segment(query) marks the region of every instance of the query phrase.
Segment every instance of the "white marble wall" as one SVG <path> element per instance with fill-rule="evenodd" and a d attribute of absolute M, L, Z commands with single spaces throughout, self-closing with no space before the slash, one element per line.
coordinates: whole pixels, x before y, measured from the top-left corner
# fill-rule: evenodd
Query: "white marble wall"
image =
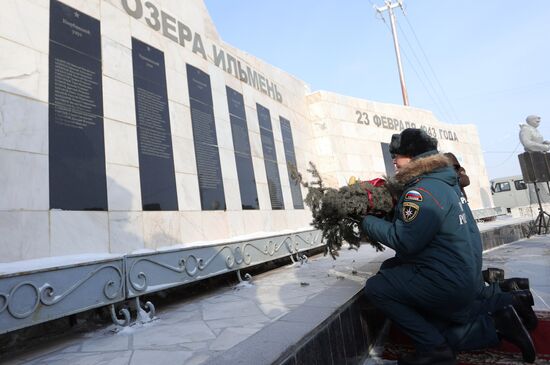
<path fill-rule="evenodd" d="M 413 122 L 418 129 L 422 125 L 434 129 L 437 135 L 440 152 L 453 152 L 469 174 L 471 184 L 466 190 L 471 207 L 475 209 L 493 206 L 490 190 L 490 185 L 484 162 L 476 127 L 472 125 L 451 125 L 439 122 L 430 111 L 414 108 L 357 99 L 327 92 L 316 92 L 307 96 L 314 138 L 314 143 L 319 160 L 317 164 L 321 173 L 327 177 L 327 182 L 337 186 L 345 184 L 351 176 L 367 179 L 380 177 L 386 173 L 381 147 L 381 143 L 390 143 L 392 134 L 401 132 L 398 127 L 391 130 L 390 126 L 376 125 L 374 116 L 382 116 Z M 458 141 L 445 138 L 441 131 L 450 131 L 456 134 Z M 358 111 L 362 113 L 361 118 L 364 124 L 359 123 Z M 366 117 L 363 113 L 368 114 L 368 124 Z"/>
<path fill-rule="evenodd" d="M 310 161 L 315 162 L 329 184 L 336 186 L 344 184 L 351 175 L 369 178 L 385 173 L 379 142 L 388 141 L 393 131 L 356 124 L 355 110 L 420 120 L 440 125 L 430 112 L 345 97 L 329 93 L 311 93 L 304 82 L 262 61 L 223 42 L 218 35 L 202 0 L 151 0 L 157 7 L 178 19 L 202 36 L 207 58 L 193 52 L 190 43 L 182 46 L 149 27 L 143 18 L 135 20 L 125 12 L 119 0 L 61 0 L 67 4 L 101 21 L 102 69 L 106 172 L 109 212 L 49 210 L 48 112 L 49 0 L 18 0 L 5 2 L 0 13 L 0 147 L 0 185 L 4 194 L 0 202 L 0 263 L 44 257 L 102 252 L 128 253 L 136 250 L 195 245 L 247 235 L 305 228 L 312 221 L 308 209 L 293 209 L 279 119 L 280 115 L 291 122 L 298 170 L 304 174 Z M 164 52 L 179 212 L 142 212 L 133 81 L 131 41 L 133 36 Z M 227 207 L 227 211 L 201 211 L 187 83 L 186 62 L 210 74 L 218 142 Z M 242 211 L 226 95 L 226 85 L 243 94 L 260 209 Z M 483 164 L 477 133 L 474 126 L 452 126 L 467 144 L 441 144 L 458 155 L 473 179 L 470 196 L 475 205 L 490 205 L 476 191 L 488 190 L 488 180 Z M 271 208 L 256 108 L 257 102 L 270 110 L 285 210 L 275 212 Z M 283 99 L 281 103 L 215 65 L 211 45 L 215 45 L 275 83 Z"/>
<path fill-rule="evenodd" d="M 22 1 L 20 2 L 6 2 L 0 15 L 0 114 L 0 184 L 3 193 L 0 202 L 0 262 L 7 262 L 27 258 L 36 258 L 50 255 L 49 228 L 48 136 L 48 81 L 47 77 L 48 69 L 48 4 L 34 1 Z M 28 21 L 21 22 L 22 14 L 29 14 Z"/>
<path fill-rule="evenodd" d="M 184 48 L 148 26 L 143 18 L 136 20 L 125 13 L 120 0 L 61 0 L 67 4 L 101 21 L 102 69 L 106 172 L 109 212 L 96 212 L 49 210 L 48 122 L 49 0 L 20 0 L 4 4 L 0 17 L 0 181 L 5 196 L 0 201 L 0 263 L 43 257 L 101 252 L 126 253 L 142 249 L 155 249 L 180 245 L 192 245 L 262 232 L 304 228 L 310 223 L 310 213 L 306 210 L 293 210 L 279 122 L 279 115 L 291 120 L 299 167 L 305 170 L 311 148 L 307 145 L 310 128 L 305 117 L 305 95 L 307 91 L 304 83 L 222 42 L 217 34 L 202 0 L 185 1 L 163 0 L 153 1 L 156 6 L 183 22 L 202 37 L 209 60 L 193 53 L 189 43 Z M 142 212 L 133 81 L 131 41 L 132 36 L 164 51 L 179 212 Z M 201 211 L 187 84 L 186 62 L 210 74 L 218 142 L 227 207 L 226 211 Z M 257 211 L 242 211 L 226 95 L 226 85 L 244 94 L 260 207 Z M 272 211 L 268 191 L 256 109 L 256 102 L 269 108 L 271 113 L 286 211 Z M 284 101 L 279 103 L 216 66 L 212 59 L 212 43 L 279 84 Z"/>

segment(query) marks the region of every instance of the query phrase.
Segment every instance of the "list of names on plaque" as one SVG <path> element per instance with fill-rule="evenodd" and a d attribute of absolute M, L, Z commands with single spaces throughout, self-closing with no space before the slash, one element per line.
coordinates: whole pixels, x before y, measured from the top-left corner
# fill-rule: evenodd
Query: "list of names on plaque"
<path fill-rule="evenodd" d="M 62 59 L 58 58 L 53 60 L 53 102 L 55 106 L 55 116 L 54 120 L 56 124 L 74 128 L 83 129 L 87 127 L 96 125 L 94 113 L 97 108 L 97 104 L 93 98 L 94 87 L 96 84 L 96 73 L 89 69 L 81 67 Z M 61 47 L 53 43 L 52 48 Z"/>
<path fill-rule="evenodd" d="M 165 211 L 178 210 L 177 195 L 173 157 L 173 152 L 168 104 L 165 72 L 164 53 L 132 37 L 132 53 L 134 76 L 134 93 L 136 116 L 140 179 L 143 210 L 161 210 Z"/>
<path fill-rule="evenodd" d="M 260 134 L 268 184 L 270 199 L 273 210 L 285 209 L 278 167 L 270 114 L 270 110 L 257 103 L 256 105 L 260 129 Z"/>
<path fill-rule="evenodd" d="M 167 105 L 161 96 L 142 88 L 136 88 L 135 92 L 136 108 L 136 114 L 138 122 L 138 138 L 140 146 L 139 151 L 144 155 L 165 159 L 172 159 L 171 148 L 171 134 L 165 128 L 166 122 L 162 120 L 163 115 Z"/>
<path fill-rule="evenodd" d="M 108 210 L 105 164 L 101 63 L 101 44 L 100 21 L 89 16 L 56 0 L 51 0 L 50 5 L 49 78 L 49 166 L 50 208 L 69 210 Z"/>
<path fill-rule="evenodd" d="M 217 144 L 217 139 L 213 107 L 212 93 L 210 79 L 209 75 L 201 70 L 191 65 L 187 64 L 187 77 L 190 100 L 191 114 L 197 169 L 202 210 L 225 210 L 226 206 L 219 152 Z"/>
<path fill-rule="evenodd" d="M 292 131 L 290 121 L 280 116 L 280 123 L 286 161 L 293 204 L 295 209 L 303 209 L 304 207 L 300 184 L 297 173 L 298 173 Z"/>
<path fill-rule="evenodd" d="M 259 209 L 259 204 L 256 184 L 251 153 L 245 110 L 243 95 L 229 87 L 226 87 L 232 134 L 239 186 L 241 199 L 242 209 Z"/>

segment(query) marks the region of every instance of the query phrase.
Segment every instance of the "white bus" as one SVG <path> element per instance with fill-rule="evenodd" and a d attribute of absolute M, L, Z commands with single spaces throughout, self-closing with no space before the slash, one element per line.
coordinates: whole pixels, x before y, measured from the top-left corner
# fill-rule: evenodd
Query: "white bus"
<path fill-rule="evenodd" d="M 511 208 L 523 206 L 528 206 L 532 204 L 538 204 L 533 183 L 526 184 L 520 174 L 516 176 L 514 176 L 492 179 L 491 182 L 491 188 L 495 207 L 502 207 L 506 209 L 509 214 L 511 212 Z M 539 195 L 542 203 L 546 203 L 550 202 L 550 197 L 548 189 L 548 183 L 537 183 L 537 187 L 539 188 Z"/>

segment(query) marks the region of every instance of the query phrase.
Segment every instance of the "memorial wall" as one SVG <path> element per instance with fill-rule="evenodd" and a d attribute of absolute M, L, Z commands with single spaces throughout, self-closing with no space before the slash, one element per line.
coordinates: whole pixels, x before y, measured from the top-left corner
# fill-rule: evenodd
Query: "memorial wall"
<path fill-rule="evenodd" d="M 476 126 L 469 124 L 460 125 L 440 123 L 431 111 L 370 101 L 321 91 L 309 94 L 306 98 L 308 105 L 319 169 L 329 176 L 331 185 L 339 186 L 345 184 L 351 175 L 363 179 L 370 179 L 386 175 L 392 175 L 394 170 L 389 150 L 389 144 L 392 134 L 398 133 L 405 128 L 421 128 L 426 130 L 428 134 L 438 139 L 438 149 L 442 152 L 453 152 L 470 177 L 470 185 L 466 188 L 469 204 L 472 209 L 479 209 L 493 206 L 491 191 Z"/>
<path fill-rule="evenodd" d="M 0 17 L 0 181 L 4 195 L 0 202 L 0 262 L 95 253 L 128 253 L 169 248 L 205 245 L 245 236 L 252 237 L 276 232 L 308 229 L 312 216 L 302 201 L 307 192 L 293 179 L 293 168 L 305 174 L 309 161 L 315 162 L 327 182 L 334 186 L 345 184 L 350 176 L 373 178 L 393 171 L 387 148 L 391 135 L 409 126 L 421 127 L 440 140 L 441 150 L 454 152 L 467 170 L 473 184 L 467 190 L 473 209 L 491 206 L 489 186 L 475 125 L 442 125 L 430 111 L 357 99 L 325 92 L 311 93 L 305 82 L 221 41 L 202 0 L 171 1 L 167 0 L 22 0 L 5 2 Z"/>

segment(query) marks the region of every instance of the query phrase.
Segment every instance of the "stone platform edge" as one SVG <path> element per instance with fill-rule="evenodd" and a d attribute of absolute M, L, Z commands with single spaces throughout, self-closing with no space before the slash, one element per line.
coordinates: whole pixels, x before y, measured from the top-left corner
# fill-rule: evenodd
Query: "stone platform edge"
<path fill-rule="evenodd" d="M 536 227 L 533 220 L 526 221 L 493 228 L 480 232 L 484 251 L 490 249 L 509 243 L 530 237 L 536 234 Z"/>
<path fill-rule="evenodd" d="M 207 362 L 206 365 L 224 365 L 229 364 L 242 365 L 257 364 L 255 365 L 343 364 L 352 365 L 361 364 L 368 358 L 370 349 L 376 344 L 384 320 L 369 315 L 364 306 L 362 293 L 363 284 L 350 280 L 343 280 L 332 286 L 247 339 Z M 497 227 L 481 232 L 484 251 L 531 236 L 533 232 L 533 221 L 526 221 L 505 226 Z M 359 269 L 364 272 L 376 272 L 381 262 L 371 262 Z"/>
<path fill-rule="evenodd" d="M 182 248 L 119 256 L 97 260 L 88 260 L 71 262 L 68 257 L 64 260 L 38 260 L 33 268 L 27 261 L 0 266 L 0 335 L 96 308 L 110 306 L 112 319 L 118 325 L 127 326 L 132 322 L 130 311 L 124 308 L 117 312 L 115 307 L 131 300 L 135 303 L 136 310 L 142 306 L 139 299 L 142 296 L 235 271 L 240 279 L 240 270 L 287 257 L 293 261 L 302 259 L 303 253 L 322 246 L 321 232 L 317 230 L 302 230 L 288 233 L 222 243 L 206 246 Z M 154 303 L 146 302 L 145 306 L 150 316 L 154 316 Z M 50 262 L 62 261 L 63 264 L 41 265 Z"/>

